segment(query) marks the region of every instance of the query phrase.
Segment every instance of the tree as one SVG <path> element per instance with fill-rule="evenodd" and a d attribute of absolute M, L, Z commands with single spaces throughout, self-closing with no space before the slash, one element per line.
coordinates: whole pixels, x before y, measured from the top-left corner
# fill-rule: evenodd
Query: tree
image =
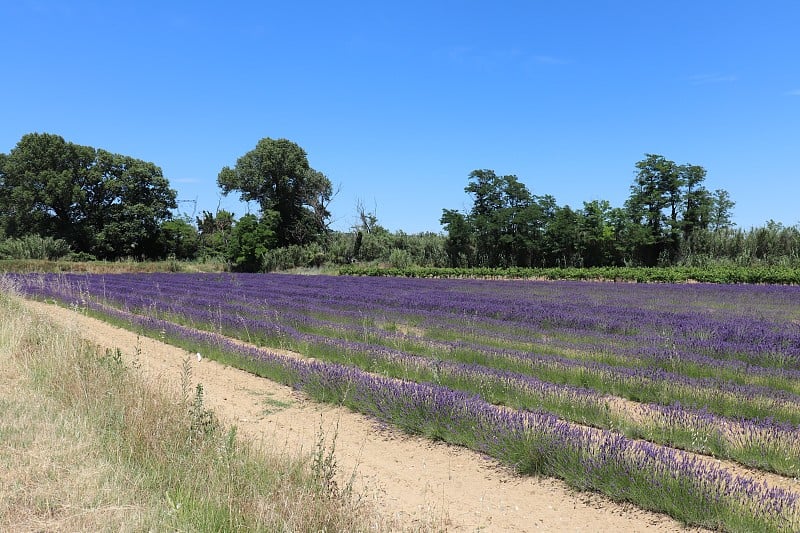
<path fill-rule="evenodd" d="M 276 238 L 274 230 L 276 217 L 275 212 L 270 211 L 267 217 L 260 218 L 252 214 L 248 214 L 240 218 L 233 228 L 230 244 L 227 253 L 227 258 L 231 264 L 233 270 L 247 272 L 257 272 L 263 269 L 263 259 L 268 250 L 274 247 Z"/>
<path fill-rule="evenodd" d="M 638 170 L 626 208 L 632 222 L 639 225 L 639 229 L 627 228 L 627 235 L 639 261 L 647 265 L 656 265 L 659 261 L 676 262 L 680 253 L 693 255 L 708 248 L 707 231 L 731 227 L 730 215 L 733 204 L 727 192 L 720 189 L 711 194 L 703 184 L 707 171 L 701 166 L 688 164 L 678 165 L 660 155 L 646 154 L 646 158 L 636 164 Z"/>
<path fill-rule="evenodd" d="M 172 257 L 183 260 L 192 259 L 197 257 L 199 246 L 199 235 L 197 230 L 191 223 L 189 217 L 178 217 L 163 222 L 161 226 L 160 237 L 160 241 L 161 253 L 163 257 Z"/>
<path fill-rule="evenodd" d="M 711 229 L 715 231 L 722 229 L 732 228 L 734 224 L 732 222 L 732 211 L 735 206 L 735 202 L 731 199 L 729 194 L 726 190 L 720 189 L 716 189 L 712 195 L 711 213 L 710 222 Z"/>
<path fill-rule="evenodd" d="M 325 175 L 309 167 L 306 153 L 300 146 L 286 139 L 263 138 L 259 141 L 254 149 L 238 159 L 234 168 L 224 167 L 218 175 L 218 184 L 225 195 L 233 191 L 239 191 L 241 200 L 258 202 L 263 216 L 275 221 L 274 231 L 277 245 L 282 246 L 294 244 L 302 245 L 313 241 L 326 232 L 329 217 L 328 206 L 332 196 L 332 185 Z"/>
<path fill-rule="evenodd" d="M 161 169 L 152 163 L 68 142 L 58 135 L 33 133 L 24 136 L 9 154 L 0 158 L 0 223 L 8 237 L 20 237 L 33 234 L 63 239 L 77 252 L 86 252 L 110 259 L 126 256 L 155 257 L 160 254 L 158 242 L 162 222 L 171 218 L 170 210 L 176 207 L 176 194 L 162 174 Z"/>
<path fill-rule="evenodd" d="M 469 267 L 474 266 L 474 246 L 473 242 L 474 230 L 465 215 L 455 210 L 444 209 L 440 221 L 448 235 L 445 246 L 449 261 L 451 267 Z"/>
<path fill-rule="evenodd" d="M 469 183 L 464 191 L 473 196 L 473 207 L 468 216 L 470 225 L 473 229 L 475 238 L 476 261 L 478 265 L 493 266 L 507 266 L 516 265 L 529 266 L 537 255 L 537 245 L 542 229 L 541 221 L 543 208 L 522 182 L 514 175 L 497 176 L 494 171 L 483 169 L 470 172 Z"/>
<path fill-rule="evenodd" d="M 171 209 L 177 208 L 176 192 L 170 188 L 159 167 L 151 163 L 98 149 L 95 169 L 101 176 L 101 185 L 99 193 L 92 204 L 93 208 L 90 219 L 97 232 L 96 256 L 108 258 L 129 257 L 156 257 L 160 251 L 159 243 L 161 224 L 171 218 Z"/>
<path fill-rule="evenodd" d="M 684 200 L 685 204 L 682 223 L 683 237 L 685 241 L 690 240 L 695 231 L 708 229 L 713 203 L 713 198 L 709 192 L 702 184 L 706 175 L 706 171 L 703 167 L 694 165 L 682 165 L 679 170 L 685 187 Z"/>
<path fill-rule="evenodd" d="M 378 223 L 378 219 L 374 209 L 371 212 L 366 209 L 363 202 L 359 199 L 356 205 L 356 209 L 359 220 L 352 228 L 354 235 L 354 241 L 350 258 L 355 260 L 364 261 L 371 261 L 376 260 L 382 257 L 388 257 L 390 253 L 391 241 L 391 235 L 389 231 Z"/>
<path fill-rule="evenodd" d="M 469 182 L 464 191 L 473 196 L 473 206 L 469 214 L 470 222 L 475 234 L 477 261 L 479 265 L 496 266 L 500 264 L 503 247 L 507 244 L 501 242 L 505 224 L 501 221 L 508 213 L 500 213 L 506 205 L 503 199 L 503 182 L 505 177 L 497 176 L 493 170 L 473 170 L 469 176 Z"/>
<path fill-rule="evenodd" d="M 660 155 L 654 154 L 645 154 L 647 158 L 636 163 L 637 172 L 634 182 L 631 186 L 631 195 L 625 205 L 633 219 L 648 228 L 647 237 L 640 243 L 642 260 L 648 266 L 656 265 L 663 251 L 672 254 L 677 250 L 678 240 L 678 214 L 682 177 L 676 164 Z"/>
<path fill-rule="evenodd" d="M 549 195 L 537 197 L 514 175 L 499 176 L 492 170 L 483 169 L 471 172 L 465 191 L 473 196 L 473 207 L 467 214 L 445 209 L 440 221 L 448 233 L 446 247 L 451 264 L 475 266 L 528 266 L 544 264 L 547 260 L 548 240 L 552 235 L 548 233 L 548 225 L 554 220 L 559 209 L 553 197 Z"/>
<path fill-rule="evenodd" d="M 550 220 L 547 225 L 546 232 L 548 246 L 546 258 L 547 265 L 556 265 L 561 267 L 582 266 L 583 260 L 581 247 L 582 243 L 580 236 L 583 214 L 579 211 L 575 211 L 567 205 L 562 207 L 556 207 Z"/>
<path fill-rule="evenodd" d="M 6 234 L 10 237 L 22 237 L 28 235 L 49 236 L 66 240 L 77 251 L 90 251 L 91 230 L 85 226 L 91 210 L 91 191 L 98 187 L 98 177 L 91 172 L 95 156 L 95 149 L 68 143 L 58 135 L 31 133 L 23 136 L 9 154 L 0 160 L 0 221 Z"/>
<path fill-rule="evenodd" d="M 230 241 L 235 219 L 234 214 L 225 210 L 218 210 L 215 214 L 204 210 L 200 216 L 195 218 L 199 235 L 199 253 L 203 256 L 209 256 L 224 257 Z"/>
<path fill-rule="evenodd" d="M 594 200 L 590 202 L 585 202 L 579 219 L 582 262 L 583 266 L 593 267 L 614 264 L 616 259 L 615 249 L 614 228 L 612 217 L 613 212 L 610 203 L 605 200 Z"/>

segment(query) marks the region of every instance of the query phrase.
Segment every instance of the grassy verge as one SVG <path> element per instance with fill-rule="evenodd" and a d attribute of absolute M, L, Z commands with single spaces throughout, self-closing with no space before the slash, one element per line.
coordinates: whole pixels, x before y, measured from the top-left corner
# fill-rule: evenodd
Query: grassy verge
<path fill-rule="evenodd" d="M 334 482 L 332 444 L 321 438 L 315 453 L 308 457 L 293 457 L 260 449 L 238 438 L 235 428 L 225 428 L 203 404 L 202 386 L 190 389 L 190 366 L 184 367 L 182 394 L 160 388 L 143 379 L 135 364 L 126 364 L 117 350 L 102 353 L 79 338 L 22 309 L 11 296 L 0 295 L 0 530 L 108 530 L 119 531 L 162 530 L 222 531 L 358 531 L 398 529 L 364 506 Z"/>

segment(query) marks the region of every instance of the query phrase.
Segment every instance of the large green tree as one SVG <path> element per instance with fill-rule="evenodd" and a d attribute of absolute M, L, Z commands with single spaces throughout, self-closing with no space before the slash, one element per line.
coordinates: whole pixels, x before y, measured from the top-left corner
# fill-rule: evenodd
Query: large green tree
<path fill-rule="evenodd" d="M 647 228 L 646 232 L 638 233 L 642 238 L 641 242 L 637 243 L 641 259 L 646 265 L 655 265 L 663 253 L 671 253 L 677 247 L 678 215 L 682 179 L 678 165 L 662 156 L 655 154 L 645 154 L 646 158 L 636 163 L 637 172 L 633 183 L 630 188 L 631 194 L 625 205 L 633 220 Z"/>
<path fill-rule="evenodd" d="M 200 245 L 199 234 L 188 215 L 167 220 L 161 224 L 160 241 L 161 255 L 166 258 L 173 258 L 183 260 L 189 260 L 197 258 Z"/>
<path fill-rule="evenodd" d="M 445 247 L 449 262 L 451 267 L 471 267 L 476 265 L 475 260 L 474 229 L 468 217 L 456 210 L 448 209 L 444 209 L 440 222 L 447 233 L 447 238 L 445 243 Z"/>
<path fill-rule="evenodd" d="M 162 223 L 171 217 L 170 210 L 176 208 L 175 195 L 161 169 L 152 163 L 65 141 L 61 136 L 44 133 L 32 133 L 24 136 L 11 151 L 0 159 L 0 224 L 8 237 L 20 237 L 33 234 L 63 239 L 76 251 L 90 253 L 109 259 L 125 256 L 156 257 L 160 252 L 158 241 Z"/>
<path fill-rule="evenodd" d="M 678 165 L 662 156 L 654 154 L 645 154 L 645 159 L 636 163 L 637 172 L 626 207 L 631 223 L 640 227 L 627 229 L 627 242 L 635 252 L 636 259 L 646 265 L 654 265 L 660 262 L 672 263 L 679 259 L 679 253 L 696 253 L 695 243 L 707 240 L 704 232 L 730 227 L 730 215 L 733 204 L 726 191 L 720 189 L 711 194 L 703 184 L 707 171 L 701 166 L 688 164 Z"/>
<path fill-rule="evenodd" d="M 28 235 L 49 236 L 66 240 L 75 250 L 88 251 L 91 245 L 91 232 L 87 225 L 92 209 L 92 192 L 99 187 L 98 178 L 92 171 L 96 153 L 93 148 L 69 143 L 57 135 L 32 133 L 23 136 L 15 147 L 0 160 L 0 221 L 6 234 L 10 237 L 22 237 Z"/>
<path fill-rule="evenodd" d="M 729 192 L 723 189 L 717 189 L 712 193 L 711 212 L 709 226 L 713 231 L 732 228 L 734 224 L 732 221 L 732 214 L 735 203 L 731 198 Z"/>
<path fill-rule="evenodd" d="M 169 188 L 169 183 L 163 176 L 160 168 L 151 163 L 98 149 L 95 170 L 101 177 L 101 192 L 94 204 L 92 223 L 97 232 L 96 254 L 103 257 L 152 257 L 160 255 L 161 249 L 158 244 L 162 222 L 171 218 L 171 210 L 177 207 L 175 191 Z"/>
<path fill-rule="evenodd" d="M 241 200 L 258 202 L 264 219 L 274 221 L 274 232 L 277 246 L 312 243 L 326 232 L 329 216 L 328 206 L 332 197 L 332 185 L 324 174 L 310 167 L 306 153 L 299 145 L 286 139 L 263 138 L 257 143 L 256 147 L 238 159 L 234 168 L 224 167 L 218 175 L 218 184 L 225 195 L 238 190 Z"/>

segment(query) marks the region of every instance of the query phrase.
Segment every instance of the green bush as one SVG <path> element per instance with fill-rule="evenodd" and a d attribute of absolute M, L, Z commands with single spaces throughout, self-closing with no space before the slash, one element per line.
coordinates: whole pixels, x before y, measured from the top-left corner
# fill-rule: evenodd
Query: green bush
<path fill-rule="evenodd" d="M 38 235 L 28 235 L 20 238 L 12 238 L 0 243 L 0 259 L 29 260 L 27 259 L 48 260 L 57 260 L 70 255 L 71 251 L 70 247 L 67 242 L 61 239 L 55 239 L 51 237 L 42 237 Z"/>
<path fill-rule="evenodd" d="M 389 256 L 389 263 L 393 268 L 402 269 L 408 268 L 412 266 L 412 259 L 411 255 L 408 251 L 401 249 L 393 249 Z"/>
<path fill-rule="evenodd" d="M 291 269 L 297 267 L 320 267 L 326 260 L 326 255 L 322 247 L 316 243 L 312 243 L 303 246 L 295 245 L 267 250 L 262 257 L 262 265 L 264 270 L 268 272 Z"/>

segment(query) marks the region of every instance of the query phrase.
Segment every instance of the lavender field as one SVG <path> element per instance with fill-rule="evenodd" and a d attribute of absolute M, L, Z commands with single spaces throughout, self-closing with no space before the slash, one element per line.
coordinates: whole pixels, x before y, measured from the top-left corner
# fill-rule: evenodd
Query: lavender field
<path fill-rule="evenodd" d="M 322 401 L 340 403 L 413 433 L 466 446 L 496 458 L 523 474 L 559 477 L 580 490 L 591 490 L 669 514 L 687 523 L 731 531 L 800 531 L 800 506 L 794 480 L 800 471 L 800 286 L 451 280 L 230 274 L 13 275 L 22 293 L 97 314 L 297 388 Z M 279 348 L 304 356 L 281 355 Z"/>

